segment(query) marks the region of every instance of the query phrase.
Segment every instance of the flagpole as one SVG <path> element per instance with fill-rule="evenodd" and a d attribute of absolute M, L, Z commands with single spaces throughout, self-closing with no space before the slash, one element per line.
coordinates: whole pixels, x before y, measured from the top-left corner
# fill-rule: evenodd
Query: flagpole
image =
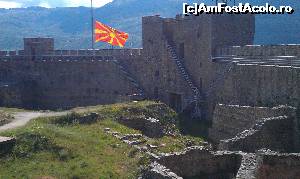
<path fill-rule="evenodd" d="M 91 26 L 92 30 L 91 28 L 92 35 L 91 39 L 92 37 L 91 41 L 92 39 L 91 43 L 93 51 L 94 51 L 94 19 L 93 4 L 93 0 L 91 0 Z"/>

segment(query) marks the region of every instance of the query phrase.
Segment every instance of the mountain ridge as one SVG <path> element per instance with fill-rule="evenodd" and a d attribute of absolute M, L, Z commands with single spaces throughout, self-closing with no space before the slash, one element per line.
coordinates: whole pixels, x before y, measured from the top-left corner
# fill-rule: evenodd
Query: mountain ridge
<path fill-rule="evenodd" d="M 23 43 L 22 39 L 25 37 L 51 37 L 55 38 L 55 47 L 58 49 L 83 49 L 90 48 L 91 40 L 91 29 L 90 8 L 86 7 L 64 7 L 54 8 L 30 7 L 30 8 L 4 9 L 0 9 L 0 25 L 0 50 L 8 50 L 23 49 Z M 182 12 L 182 4 L 185 0 L 167 0 L 163 1 L 157 0 L 114 0 L 114 1 L 94 10 L 95 18 L 100 21 L 119 30 L 129 33 L 129 40 L 126 45 L 127 48 L 134 47 L 141 47 L 141 39 L 142 33 L 141 20 L 142 16 L 159 14 L 163 17 L 173 17 Z M 300 43 L 300 16 L 298 12 L 300 8 L 300 3 L 295 0 L 290 0 L 287 4 L 295 8 L 295 13 L 292 15 L 256 15 L 256 27 L 255 44 L 291 44 Z M 274 2 L 276 6 L 280 4 L 274 0 L 265 1 L 267 0 L 252 0 L 252 3 L 262 4 L 265 2 Z M 98 43 L 95 48 L 108 48 L 111 47 L 103 43 Z M 186 1 L 191 3 L 196 1 Z M 211 3 L 210 0 L 205 1 Z"/>

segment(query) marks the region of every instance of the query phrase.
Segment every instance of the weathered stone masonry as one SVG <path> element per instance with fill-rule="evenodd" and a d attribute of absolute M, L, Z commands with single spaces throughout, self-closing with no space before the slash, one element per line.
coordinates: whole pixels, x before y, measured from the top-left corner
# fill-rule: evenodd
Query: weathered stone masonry
<path fill-rule="evenodd" d="M 171 179 L 194 178 L 210 179 L 215 178 L 230 179 L 234 178 L 239 179 L 267 179 L 282 178 L 293 179 L 299 178 L 300 171 L 299 169 L 300 155 L 295 153 L 279 153 L 268 150 L 260 150 L 255 153 L 248 153 L 233 151 L 235 152 L 225 151 L 210 151 L 202 147 L 191 147 L 182 152 L 162 155 L 157 161 L 152 162 L 144 172 L 141 178 L 148 179 Z"/>
<path fill-rule="evenodd" d="M 212 122 L 212 127 L 209 132 L 209 138 L 215 142 L 219 142 L 219 140 L 227 139 L 235 137 L 237 134 L 249 129 L 254 126 L 258 123 L 264 120 L 264 118 L 283 116 L 287 115 L 295 117 L 295 108 L 287 106 L 279 106 L 271 108 L 267 107 L 252 107 L 248 106 L 230 105 L 218 104 L 215 109 Z"/>
<path fill-rule="evenodd" d="M 23 106 L 29 101 L 37 107 L 48 108 L 59 108 L 109 103 L 129 99 L 136 94 L 152 99 L 159 99 L 178 111 L 189 109 L 191 105 L 198 104 L 202 118 L 212 120 L 213 112 L 216 104 L 220 103 L 229 104 L 237 104 L 255 106 L 275 106 L 283 104 L 295 105 L 299 100 L 299 71 L 296 64 L 300 49 L 297 45 L 265 46 L 249 46 L 253 41 L 255 25 L 254 16 L 250 15 L 205 15 L 197 17 L 193 16 L 184 17 L 179 15 L 174 18 L 162 18 L 158 16 L 143 17 L 143 49 L 115 49 L 87 50 L 54 50 L 53 39 L 45 38 L 29 38 L 24 40 L 24 50 L 6 52 L 0 51 L 2 69 L 4 69 L 1 80 L 2 105 L 17 106 Z M 6 68 L 6 64 L 12 64 L 11 68 L 20 73 L 13 76 Z M 292 67 L 284 67 L 290 58 L 286 55 L 294 55 Z M 33 80 L 31 73 L 36 73 L 40 76 Z M 50 87 L 47 81 L 54 81 L 54 86 Z M 48 66 L 53 73 L 46 75 Z M 15 61 L 23 61 L 24 65 L 20 65 Z M 72 71 L 80 71 L 77 77 Z M 14 83 L 17 81 L 26 81 L 26 83 Z M 44 90 L 42 94 L 34 92 Z M 270 63 L 275 66 L 262 65 Z M 9 80 L 5 78 L 8 72 Z M 23 68 L 30 65 L 35 67 L 29 67 Z M 21 75 L 23 79 L 19 80 Z M 62 75 L 61 79 L 58 74 Z"/>
<path fill-rule="evenodd" d="M 119 68 L 119 66 L 112 61 L 100 60 L 82 60 L 78 61 L 70 60 L 38 60 L 30 62 L 21 60 L 13 60 L 9 61 L 0 61 L 2 67 L 6 67 L 0 73 L 3 84 L 7 84 L 9 86 L 1 86 L 1 105 L 10 106 L 14 106 L 32 108 L 49 109 L 68 108 L 77 106 L 81 106 L 101 104 L 114 103 L 129 100 L 130 95 L 139 93 L 137 87 L 127 78 L 123 75 Z"/>

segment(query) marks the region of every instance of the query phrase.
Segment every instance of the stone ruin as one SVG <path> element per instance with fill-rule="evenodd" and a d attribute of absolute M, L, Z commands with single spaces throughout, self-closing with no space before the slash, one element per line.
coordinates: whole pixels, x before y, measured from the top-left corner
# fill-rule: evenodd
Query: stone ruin
<path fill-rule="evenodd" d="M 182 152 L 167 154 L 163 154 L 152 162 L 145 170 L 141 178 L 150 179 L 200 178 L 207 179 L 230 179 L 234 178 L 239 179 L 245 179 L 257 178 L 262 179 L 285 178 L 293 179 L 300 177 L 300 154 L 300 150 L 298 142 L 300 142 L 298 120 L 295 108 L 287 106 L 280 106 L 272 108 L 262 107 L 255 107 L 218 104 L 215 110 L 212 128 L 210 129 L 209 136 L 216 146 L 214 150 L 205 147 L 197 146 L 187 148 Z"/>
<path fill-rule="evenodd" d="M 15 144 L 16 143 L 16 139 L 15 138 L 7 137 L 1 137 L 0 135 L 0 156 L 9 153 Z"/>
<path fill-rule="evenodd" d="M 230 179 L 234 178 L 239 179 L 250 179 L 259 178 L 263 179 L 284 178 L 294 179 L 299 177 L 300 153 L 279 153 L 266 150 L 260 150 L 255 153 L 251 153 L 222 151 L 210 151 L 201 147 L 193 147 L 191 148 L 187 148 L 184 152 L 172 154 L 168 154 L 159 158 L 158 160 L 151 163 L 143 174 L 141 178 L 150 179 L 179 179 L 186 178 L 221 179 Z"/>
<path fill-rule="evenodd" d="M 134 129 L 139 130 L 145 135 L 152 138 L 157 138 L 162 137 L 165 133 L 165 131 L 159 120 L 152 118 L 146 118 L 145 116 L 142 116 L 138 117 L 131 117 L 129 118 L 125 117 L 121 117 L 117 119 L 118 122 L 124 125 Z"/>
<path fill-rule="evenodd" d="M 226 105 L 220 104 L 216 106 L 213 119 L 212 126 L 209 130 L 209 137 L 214 143 L 218 144 L 218 148 L 224 150 L 239 150 L 249 152 L 255 152 L 255 150 L 262 148 L 266 148 L 278 151 L 287 152 L 295 152 L 299 147 L 299 118 L 297 114 L 296 108 L 288 106 L 279 106 L 271 108 L 265 107 L 256 107 L 232 105 Z"/>

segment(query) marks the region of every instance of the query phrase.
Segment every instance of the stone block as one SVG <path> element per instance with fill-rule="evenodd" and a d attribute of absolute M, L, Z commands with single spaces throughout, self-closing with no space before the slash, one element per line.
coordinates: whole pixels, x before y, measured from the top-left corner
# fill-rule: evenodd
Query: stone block
<path fill-rule="evenodd" d="M 10 152 L 11 152 L 11 151 L 14 146 L 16 142 L 16 139 L 15 138 L 7 137 L 1 137 L 0 135 L 0 155 L 4 155 Z"/>

